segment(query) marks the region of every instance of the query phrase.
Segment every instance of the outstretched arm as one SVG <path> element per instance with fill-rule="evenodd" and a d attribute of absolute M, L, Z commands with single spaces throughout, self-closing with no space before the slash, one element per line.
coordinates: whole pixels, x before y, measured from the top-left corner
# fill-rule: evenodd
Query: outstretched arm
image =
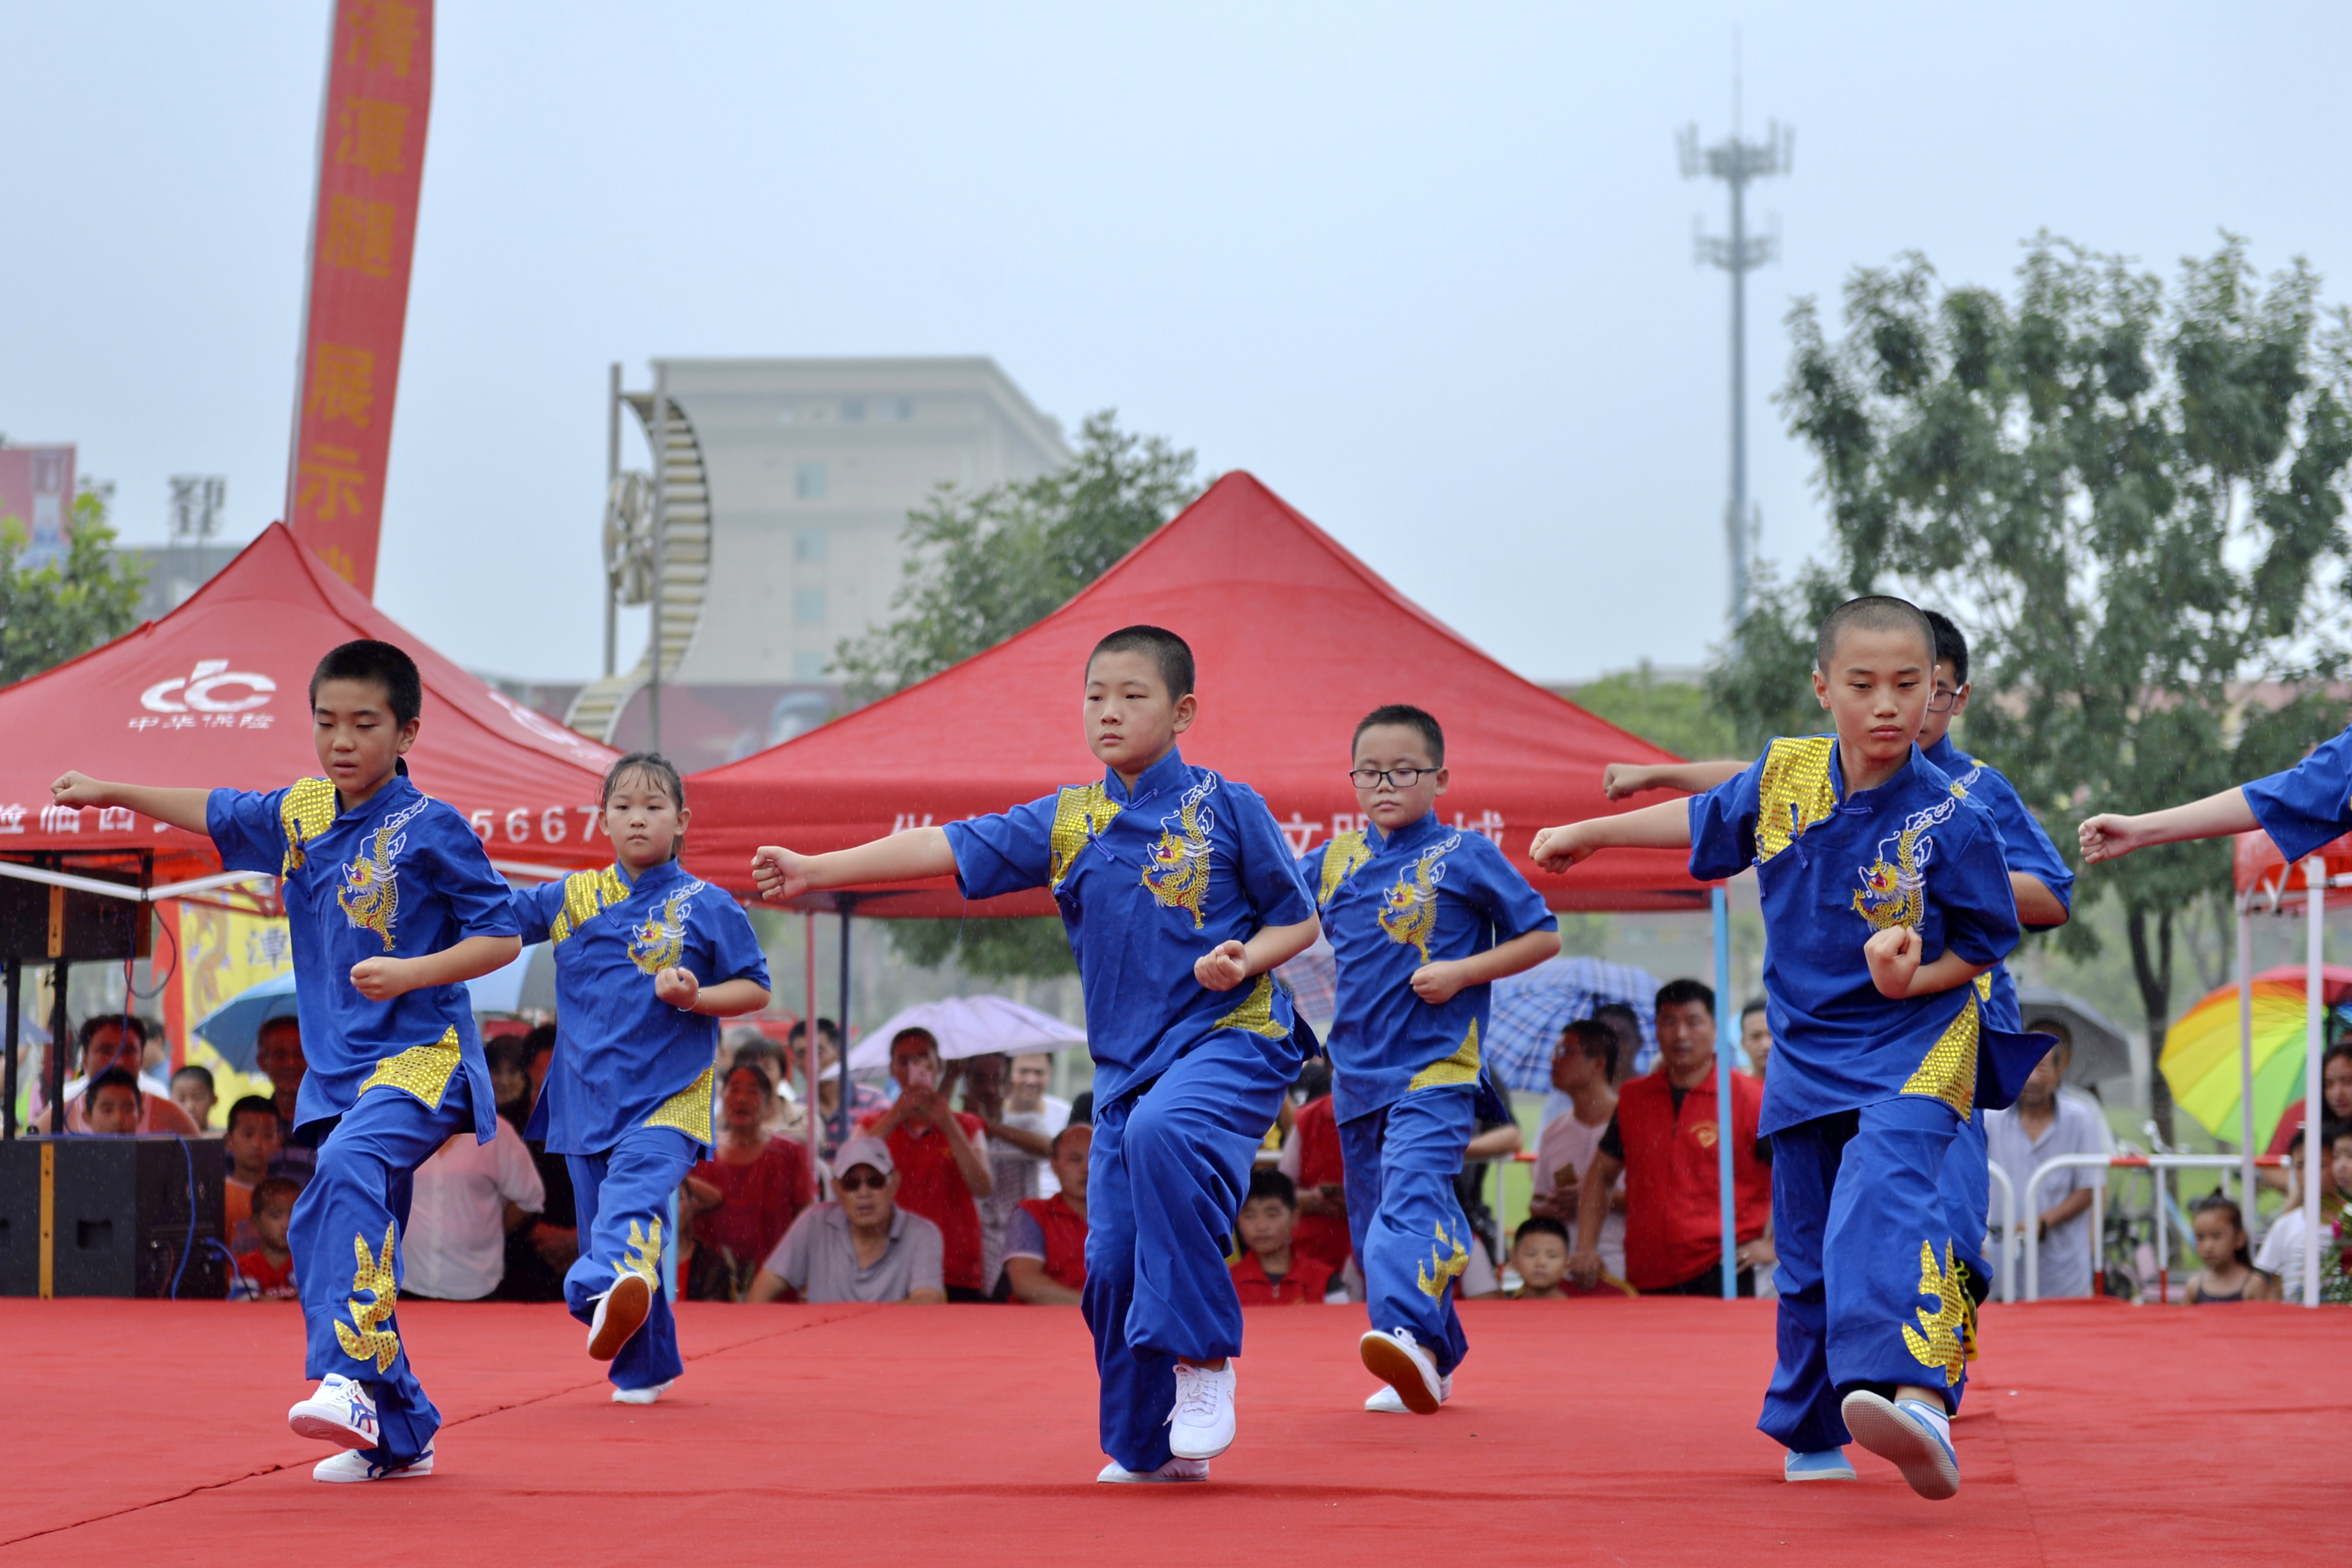
<path fill-rule="evenodd" d="M 1602 785 L 1605 797 L 1613 801 L 1639 793 L 1665 788 L 1689 794 L 1699 794 L 1740 775 L 1751 763 L 1733 758 L 1661 765 L 1610 764 L 1604 770 Z"/>
<path fill-rule="evenodd" d="M 1689 805 L 1684 800 L 1670 800 L 1628 813 L 1589 819 L 1580 822 L 1545 829 L 1536 836 L 1530 856 L 1548 872 L 1563 872 L 1604 848 L 1689 848 L 1691 841 Z"/>
<path fill-rule="evenodd" d="M 2191 803 L 2141 815 L 2099 814 L 2079 824 L 2078 840 L 2084 862 L 2092 863 L 2118 858 L 2138 850 L 2173 842 L 2225 836 L 2256 829 L 2260 825 L 2242 789 L 2232 788 Z"/>
<path fill-rule="evenodd" d="M 2065 925 L 2071 916 L 2067 905 L 2056 896 L 2040 878 L 2026 873 L 2011 872 L 2010 880 L 2020 922 L 2029 927 L 2046 928 Z"/>
<path fill-rule="evenodd" d="M 1457 960 L 1440 960 L 1423 965 L 1413 972 L 1409 982 L 1418 998 L 1432 1005 L 1442 1005 L 1465 988 L 1519 974 L 1558 955 L 1561 942 L 1556 930 L 1531 931 L 1471 956 Z"/>
<path fill-rule="evenodd" d="M 876 883 L 915 881 L 956 874 L 957 867 L 950 843 L 943 829 L 929 827 L 895 834 L 847 850 L 815 855 L 801 855 L 781 846 L 763 846 L 753 856 L 752 873 L 761 898 L 784 902 L 804 892 Z"/>
<path fill-rule="evenodd" d="M 60 806 L 121 807 L 191 832 L 209 836 L 208 810 L 210 789 L 147 787 L 98 780 L 76 771 L 68 771 L 52 784 L 53 800 Z"/>
<path fill-rule="evenodd" d="M 366 959 L 352 967 L 349 976 L 355 989 L 371 1000 L 384 1000 L 421 988 L 462 982 L 488 974 L 509 964 L 521 950 L 519 936 L 470 936 L 437 952 L 409 958 L 383 956 Z"/>
<path fill-rule="evenodd" d="M 1307 920 L 1291 925 L 1264 927 L 1245 943 L 1229 939 L 1195 961 L 1195 978 L 1206 988 L 1221 992 L 1234 988 L 1248 979 L 1280 966 L 1314 945 L 1320 929 L 1318 916 L 1310 915 Z"/>

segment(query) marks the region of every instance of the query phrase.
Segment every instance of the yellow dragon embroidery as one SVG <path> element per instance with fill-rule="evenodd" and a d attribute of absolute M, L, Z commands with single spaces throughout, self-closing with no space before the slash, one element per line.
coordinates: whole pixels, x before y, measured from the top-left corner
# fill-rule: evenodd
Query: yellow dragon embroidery
<path fill-rule="evenodd" d="M 677 888 L 667 898 L 659 915 L 649 915 L 633 928 L 628 948 L 630 957 L 642 973 L 655 975 L 679 963 L 683 954 L 685 925 L 694 897 L 708 885 L 698 880 Z"/>
<path fill-rule="evenodd" d="M 1967 1318 L 1967 1298 L 1949 1242 L 1946 1244 L 1942 1269 L 1937 1268 L 1933 1243 L 1923 1240 L 1920 1253 L 1921 1273 L 1919 1294 L 1937 1298 L 1937 1308 L 1933 1313 L 1923 1308 L 1915 1312 L 1923 1332 L 1915 1331 L 1907 1322 L 1900 1326 L 1906 1350 L 1926 1368 L 1944 1370 L 1948 1386 L 1959 1383 L 1965 1372 L 1966 1359 L 1962 1333 Z"/>
<path fill-rule="evenodd" d="M 383 1326 L 395 1312 L 397 1295 L 394 1262 L 395 1227 L 388 1225 L 380 1257 L 373 1252 L 364 1235 L 353 1237 L 357 1263 L 347 1308 L 352 1322 L 350 1326 L 339 1320 L 334 1324 L 339 1344 L 347 1355 L 362 1362 L 373 1359 L 380 1373 L 387 1371 L 399 1354 L 400 1343 L 396 1332 Z M 362 1292 L 370 1298 L 364 1304 L 359 1298 Z"/>
<path fill-rule="evenodd" d="M 1392 942 L 1415 947 L 1424 964 L 1430 960 L 1429 944 L 1434 935 L 1437 911 L 1436 885 L 1444 880 L 1446 869 L 1444 858 L 1461 844 L 1461 836 L 1457 832 L 1423 852 L 1383 895 L 1377 916 L 1380 926 Z"/>
<path fill-rule="evenodd" d="M 620 1271 L 637 1274 L 650 1285 L 659 1288 L 659 1260 L 662 1249 L 662 1220 L 657 1216 L 651 1220 L 651 1235 L 647 1238 L 635 1218 L 630 1220 L 625 1258 L 617 1267 Z"/>
<path fill-rule="evenodd" d="M 1442 1295 L 1448 1281 L 1466 1271 L 1468 1257 L 1460 1239 L 1448 1239 L 1441 1221 L 1433 1225 L 1435 1242 L 1430 1262 L 1418 1268 L 1417 1284 L 1422 1292 L 1434 1300 Z M 1452 1256 L 1447 1258 L 1445 1249 L 1451 1246 Z"/>
<path fill-rule="evenodd" d="M 1949 796 L 1934 807 L 1912 813 L 1892 840 L 1881 840 L 1874 863 L 1859 871 L 1862 886 L 1853 894 L 1852 908 L 1881 931 L 1899 925 L 1918 926 L 1924 918 L 1924 886 L 1933 851 L 1932 830 L 1946 822 L 1959 807 L 1960 797 Z"/>
<path fill-rule="evenodd" d="M 404 826 L 430 806 L 431 800 L 422 800 L 385 820 L 342 871 L 337 894 L 339 904 L 352 928 L 373 932 L 382 939 L 385 952 L 393 951 L 399 900 L 397 859 L 405 848 Z"/>
<path fill-rule="evenodd" d="M 1218 785 L 1216 775 L 1209 774 L 1185 794 L 1177 810 L 1161 820 L 1162 832 L 1145 861 L 1141 882 L 1163 908 L 1181 908 L 1192 914 L 1196 931 L 1203 926 L 1203 906 L 1212 881 L 1212 847 L 1210 841 L 1215 817 L 1204 801 Z"/>

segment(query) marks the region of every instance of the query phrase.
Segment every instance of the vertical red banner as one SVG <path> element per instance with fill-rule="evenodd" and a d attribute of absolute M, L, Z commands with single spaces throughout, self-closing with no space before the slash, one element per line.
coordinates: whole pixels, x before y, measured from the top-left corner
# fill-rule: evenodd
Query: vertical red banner
<path fill-rule="evenodd" d="M 286 513 L 291 530 L 341 575 L 372 598 L 431 92 L 432 0 L 337 0 L 321 123 L 306 308 Z"/>

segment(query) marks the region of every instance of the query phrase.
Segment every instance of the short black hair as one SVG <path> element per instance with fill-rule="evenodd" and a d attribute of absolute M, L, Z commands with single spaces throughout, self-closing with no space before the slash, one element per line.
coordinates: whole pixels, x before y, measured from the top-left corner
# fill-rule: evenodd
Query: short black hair
<path fill-rule="evenodd" d="M 757 1061 L 740 1053 L 721 1077 L 720 1085 L 722 1091 L 730 1084 L 738 1073 L 749 1071 L 756 1079 L 759 1091 L 764 1098 L 773 1098 L 777 1086 L 759 1065 Z"/>
<path fill-rule="evenodd" d="M 1139 653 L 1150 656 L 1155 663 L 1171 702 L 1194 692 L 1195 664 L 1192 650 L 1181 637 L 1160 627 L 1138 623 L 1117 630 L 1101 639 L 1088 656 L 1087 665 L 1090 670 L 1093 661 L 1107 653 Z"/>
<path fill-rule="evenodd" d="M 839 1026 L 835 1020 L 819 1015 L 816 1020 L 816 1028 L 820 1044 L 829 1040 L 837 1046 L 840 1039 Z M 788 1042 L 801 1040 L 808 1033 L 806 1021 L 796 1019 L 789 1028 L 787 1037 Z"/>
<path fill-rule="evenodd" d="M 1602 1061 L 1606 1076 L 1613 1082 L 1618 1073 L 1621 1047 L 1617 1032 L 1597 1016 L 1570 1021 L 1562 1030 L 1563 1037 L 1574 1035 L 1585 1055 Z"/>
<path fill-rule="evenodd" d="M 1244 1202 L 1270 1199 L 1278 1201 L 1295 1211 L 1297 1205 L 1297 1185 L 1288 1175 L 1275 1167 L 1260 1167 L 1253 1170 Z"/>
<path fill-rule="evenodd" d="M 772 1061 L 778 1065 L 780 1073 L 790 1066 L 784 1047 L 763 1036 L 744 1039 L 735 1049 L 730 1061 L 730 1067 L 744 1066 L 759 1067 L 761 1062 Z"/>
<path fill-rule="evenodd" d="M 1764 997 L 1755 997 L 1747 1001 L 1740 1009 L 1739 1018 L 1743 1022 L 1748 1017 L 1757 1013 L 1769 1011 L 1769 1002 Z"/>
<path fill-rule="evenodd" d="M 278 1116 L 276 1105 L 272 1100 L 257 1095 L 249 1095 L 241 1097 L 233 1103 L 223 1124 L 225 1132 L 234 1132 L 240 1116 L 257 1114 L 268 1117 L 274 1126 Z"/>
<path fill-rule="evenodd" d="M 530 1044 L 528 1034 L 506 1033 L 483 1040 L 483 1049 L 486 1063 L 493 1068 L 502 1067 L 527 1075 L 534 1052 Z"/>
<path fill-rule="evenodd" d="M 173 1071 L 169 1082 L 175 1086 L 183 1080 L 192 1078 L 203 1084 L 207 1092 L 214 1092 L 216 1088 L 215 1081 L 208 1069 L 199 1064 L 191 1063 L 183 1066 Z"/>
<path fill-rule="evenodd" d="M 286 1027 L 291 1027 L 297 1034 L 298 1045 L 300 1027 L 299 1015 L 294 1013 L 280 1013 L 263 1018 L 256 1027 L 257 1046 L 262 1038 L 273 1030 Z"/>
<path fill-rule="evenodd" d="M 118 1012 L 105 1012 L 92 1015 L 84 1019 L 77 1030 L 77 1041 L 79 1049 L 86 1051 L 100 1030 L 110 1025 L 121 1027 L 127 1038 L 134 1038 L 143 1049 L 151 1038 L 150 1026 L 139 1015 Z"/>
<path fill-rule="evenodd" d="M 1916 631 L 1931 666 L 1937 652 L 1935 630 L 1924 612 L 1908 601 L 1888 595 L 1867 595 L 1850 600 L 1833 609 L 1822 622 L 1817 637 L 1815 669 L 1825 678 L 1829 678 L 1841 637 L 1850 629 L 1871 630 Z"/>
<path fill-rule="evenodd" d="M 1678 978 L 1665 983 L 1656 993 L 1653 1010 L 1661 1012 L 1669 1006 L 1696 1003 L 1704 1005 L 1711 1018 L 1715 1016 L 1716 996 L 1711 988 L 1694 978 Z"/>
<path fill-rule="evenodd" d="M 1567 1228 L 1561 1220 L 1546 1215 L 1535 1215 L 1524 1219 L 1513 1233 L 1514 1247 L 1532 1235 L 1549 1235 L 1558 1238 L 1564 1246 L 1572 1246 Z"/>
<path fill-rule="evenodd" d="M 2335 1145 L 2340 1140 L 2352 1136 L 2352 1120 L 2326 1119 L 2322 1124 L 2322 1148 L 2332 1152 Z"/>
<path fill-rule="evenodd" d="M 1404 727 L 1417 730 L 1427 747 L 1433 766 L 1443 768 L 1445 760 L 1445 747 L 1442 728 L 1434 716 L 1419 707 L 1402 704 L 1389 704 L 1378 707 L 1360 721 L 1351 738 L 1351 748 L 1368 728 L 1384 726 Z"/>
<path fill-rule="evenodd" d="M 279 1176 L 266 1179 L 256 1186 L 250 1199 L 250 1209 L 257 1210 L 282 1198 L 289 1205 L 300 1196 L 301 1185 L 288 1177 Z"/>
<path fill-rule="evenodd" d="M 1056 1159 L 1062 1156 L 1064 1139 L 1074 1133 L 1084 1132 L 1091 1138 L 1093 1130 L 1090 1124 L 1073 1121 L 1054 1134 L 1049 1144 L 1049 1155 Z"/>
<path fill-rule="evenodd" d="M 397 725 L 404 727 L 421 715 L 422 678 L 413 657 L 393 643 L 372 639 L 360 639 L 342 643 L 328 652 L 315 669 L 310 684 L 310 699 L 315 707 L 319 687 L 327 681 L 341 680 L 372 683 L 382 686 Z"/>
<path fill-rule="evenodd" d="M 1936 610 L 1922 610 L 1933 633 L 1935 660 L 1938 663 L 1949 663 L 1953 665 L 1955 687 L 1968 685 L 1969 675 L 1969 652 L 1965 635 L 1949 617 Z"/>
<path fill-rule="evenodd" d="M 128 1071 L 118 1067 L 106 1070 L 91 1079 L 86 1087 L 82 1099 L 85 1106 L 94 1104 L 100 1091 L 111 1087 L 122 1087 L 131 1092 L 136 1103 L 143 1104 L 144 1095 L 135 1076 Z"/>
<path fill-rule="evenodd" d="M 535 1060 L 541 1051 L 552 1051 L 557 1044 L 558 1031 L 555 1024 L 546 1023 L 535 1026 L 522 1037 L 530 1060 Z"/>

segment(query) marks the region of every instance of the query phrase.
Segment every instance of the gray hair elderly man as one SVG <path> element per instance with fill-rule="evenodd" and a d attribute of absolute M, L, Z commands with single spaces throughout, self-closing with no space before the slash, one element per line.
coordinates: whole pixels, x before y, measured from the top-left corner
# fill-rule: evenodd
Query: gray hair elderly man
<path fill-rule="evenodd" d="M 947 1301 L 941 1272 L 943 1249 L 940 1232 L 931 1221 L 897 1207 L 898 1178 L 886 1141 L 861 1134 L 843 1143 L 834 1156 L 835 1200 L 804 1209 L 754 1276 L 746 1297 L 751 1302 L 773 1302 L 793 1294 L 808 1302 L 938 1303 Z"/>

